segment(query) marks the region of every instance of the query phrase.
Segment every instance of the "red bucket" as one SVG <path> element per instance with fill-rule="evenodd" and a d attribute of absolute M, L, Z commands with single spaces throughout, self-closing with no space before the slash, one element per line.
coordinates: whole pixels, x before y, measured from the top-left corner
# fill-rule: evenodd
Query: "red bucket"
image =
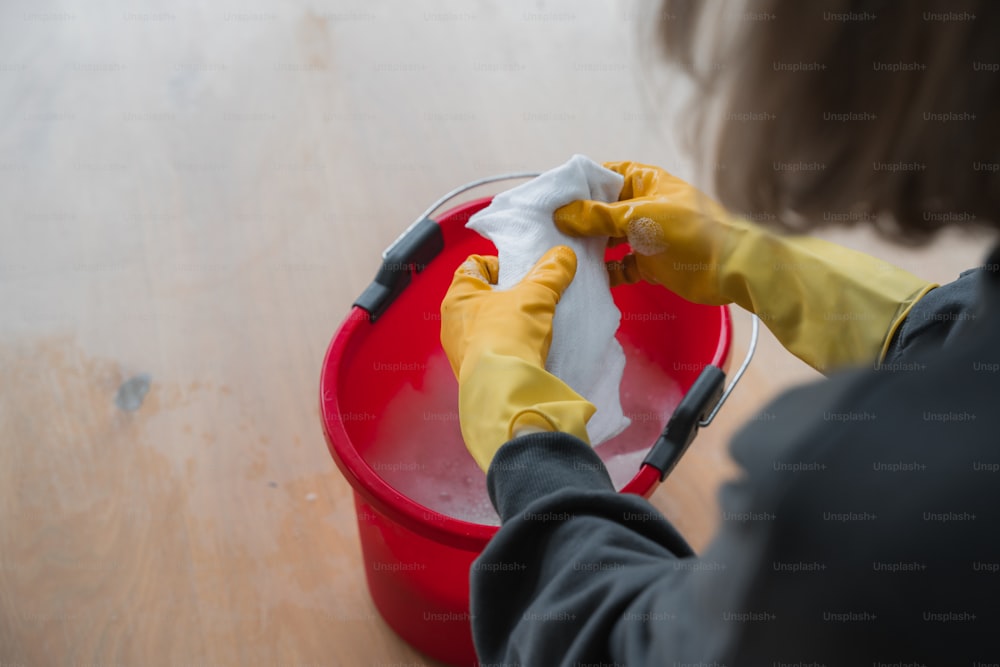
<path fill-rule="evenodd" d="M 401 637 L 426 655 L 453 665 L 476 665 L 469 619 L 469 567 L 497 530 L 496 517 L 486 495 L 485 476 L 465 450 L 457 415 L 457 385 L 440 344 L 440 304 L 458 265 L 470 254 L 496 254 L 492 243 L 464 227 L 470 216 L 490 203 L 488 197 L 453 208 L 436 219 L 424 218 L 386 252 L 382 271 L 335 333 L 323 363 L 320 386 L 321 414 L 329 451 L 353 488 L 363 558 L 372 599 L 385 620 Z M 619 436 L 597 447 L 620 491 L 649 497 L 669 469 L 643 461 L 672 415 L 677 418 L 707 365 L 721 377 L 730 350 L 731 324 L 728 308 L 695 305 L 658 286 L 638 284 L 612 290 L 623 319 L 617 335 L 627 359 L 621 394 L 623 407 L 633 424 Z M 677 444 L 673 464 L 688 443 Z M 717 401 L 722 382 L 711 397 Z"/>

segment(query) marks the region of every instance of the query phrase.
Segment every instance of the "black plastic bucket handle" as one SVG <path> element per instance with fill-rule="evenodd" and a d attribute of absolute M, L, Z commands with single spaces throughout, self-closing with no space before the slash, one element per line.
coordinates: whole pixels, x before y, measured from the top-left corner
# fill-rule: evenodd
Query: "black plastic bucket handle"
<path fill-rule="evenodd" d="M 659 471 L 661 483 L 677 464 L 693 440 L 699 428 L 710 424 L 747 369 L 756 349 L 759 333 L 759 318 L 753 313 L 751 339 L 744 359 L 729 385 L 725 387 L 725 373 L 717 366 L 707 365 L 681 400 L 661 434 L 643 461 L 643 465 L 648 465 Z"/>
<path fill-rule="evenodd" d="M 370 321 L 374 322 L 411 282 L 413 275 L 422 271 L 430 261 L 440 253 L 444 245 L 443 238 L 439 225 L 430 217 L 442 206 L 460 194 L 485 184 L 502 181 L 536 177 L 541 174 L 537 172 L 519 172 L 488 177 L 472 181 L 445 194 L 430 206 L 393 241 L 382 253 L 382 264 L 375 278 L 353 304 L 368 312 Z"/>

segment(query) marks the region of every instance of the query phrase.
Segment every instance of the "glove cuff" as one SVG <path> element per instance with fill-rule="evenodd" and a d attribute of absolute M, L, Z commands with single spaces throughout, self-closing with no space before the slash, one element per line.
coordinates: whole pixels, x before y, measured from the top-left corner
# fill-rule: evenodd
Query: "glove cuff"
<path fill-rule="evenodd" d="M 913 308 L 926 294 L 940 285 L 935 283 L 929 283 L 922 288 L 907 301 L 901 304 L 901 311 L 896 317 L 892 323 L 887 333 L 876 361 L 876 365 L 880 365 L 884 361 L 896 333 Z"/>
<path fill-rule="evenodd" d="M 571 434 L 590 445 L 586 424 L 597 409 L 584 399 L 549 402 L 524 408 L 513 415 L 508 424 L 507 440 L 512 439 L 515 428 L 525 426 L 533 426 L 548 431 L 555 431 Z"/>
<path fill-rule="evenodd" d="M 459 412 L 462 434 L 468 449 L 481 468 L 486 471 L 497 450 L 512 438 L 513 429 L 519 425 L 536 426 L 545 430 L 567 432 L 589 443 L 585 424 L 596 411 L 595 406 L 578 394 L 560 379 L 541 368 L 521 358 L 485 353 L 472 363 L 463 363 L 459 380 Z"/>

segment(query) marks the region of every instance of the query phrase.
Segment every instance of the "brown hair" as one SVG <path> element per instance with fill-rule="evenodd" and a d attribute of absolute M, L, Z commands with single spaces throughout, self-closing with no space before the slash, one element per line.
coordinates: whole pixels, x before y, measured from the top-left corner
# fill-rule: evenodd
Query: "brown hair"
<path fill-rule="evenodd" d="M 954 223 L 1000 226 L 1000 3 L 993 0 L 932 3 L 921 0 L 761 0 L 729 1 L 666 0 L 657 19 L 658 45 L 669 60 L 683 67 L 697 87 L 694 136 L 701 143 L 710 131 L 714 138 L 715 188 L 721 203 L 754 219 L 773 220 L 787 229 L 799 231 L 829 223 L 871 222 L 893 239 L 914 244 L 928 239 L 936 230 Z"/>

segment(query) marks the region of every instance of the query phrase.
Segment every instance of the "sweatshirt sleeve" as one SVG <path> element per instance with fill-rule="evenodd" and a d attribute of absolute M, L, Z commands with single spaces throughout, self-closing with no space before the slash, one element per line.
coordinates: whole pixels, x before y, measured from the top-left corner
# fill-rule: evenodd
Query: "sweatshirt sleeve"
<path fill-rule="evenodd" d="M 502 527 L 470 569 L 473 636 L 481 663 L 533 666 L 599 664 L 636 666 L 671 665 L 772 664 L 759 661 L 773 649 L 767 645 L 752 660 L 742 653 L 740 663 L 729 662 L 740 646 L 765 635 L 772 641 L 797 620 L 793 608 L 803 600 L 792 594 L 780 605 L 760 593 L 764 584 L 785 573 L 770 571 L 787 559 L 774 551 L 775 541 L 796 534 L 802 524 L 792 520 L 792 510 L 810 497 L 807 487 L 796 499 L 786 493 L 799 476 L 787 471 L 823 471 L 838 467 L 814 451 L 837 451 L 846 442 L 865 440 L 854 430 L 867 422 L 831 422 L 816 415 L 851 413 L 843 400 L 864 400 L 868 384 L 865 371 L 845 373 L 788 392 L 767 408 L 768 420 L 756 421 L 739 433 L 730 450 L 742 474 L 720 488 L 721 525 L 710 545 L 698 556 L 655 507 L 639 496 L 617 493 L 602 462 L 592 447 L 565 433 L 542 433 L 520 437 L 503 445 L 486 475 L 489 494 L 502 519 Z M 830 590 L 852 589 L 849 581 L 836 581 Z"/>
<path fill-rule="evenodd" d="M 655 508 L 640 496 L 617 493 L 603 464 L 592 448 L 574 437 L 563 433 L 541 433 L 516 438 L 500 449 L 488 473 L 488 489 L 502 520 L 502 528 L 471 568 L 471 602 L 474 638 L 482 664 L 537 665 L 623 664 L 632 665 L 663 665 L 665 659 L 699 661 L 720 653 L 727 636 L 716 612 L 743 589 L 734 582 L 744 575 L 719 559 L 697 559 L 686 542 Z M 738 545 L 726 542 L 719 553 L 738 552 Z"/>

